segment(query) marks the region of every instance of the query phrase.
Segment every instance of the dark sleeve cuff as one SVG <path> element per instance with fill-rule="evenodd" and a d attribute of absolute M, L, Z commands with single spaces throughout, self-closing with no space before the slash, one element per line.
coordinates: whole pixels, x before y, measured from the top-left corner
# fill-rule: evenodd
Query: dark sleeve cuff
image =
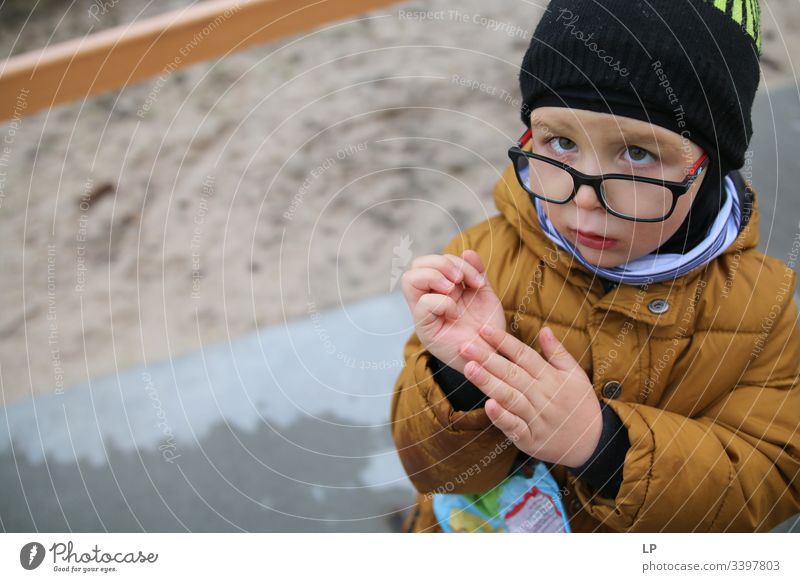
<path fill-rule="evenodd" d="M 619 490 L 622 481 L 625 456 L 630 447 L 627 430 L 619 417 L 612 408 L 602 403 L 603 426 L 600 440 L 597 447 L 588 460 L 582 466 L 567 469 L 591 488 L 602 496 L 608 498 L 615 498 Z"/>
<path fill-rule="evenodd" d="M 434 374 L 434 380 L 442 389 L 454 410 L 466 411 L 482 407 L 487 399 L 487 396 L 461 373 L 455 369 L 448 366 L 429 353 L 428 358 L 428 366 Z"/>

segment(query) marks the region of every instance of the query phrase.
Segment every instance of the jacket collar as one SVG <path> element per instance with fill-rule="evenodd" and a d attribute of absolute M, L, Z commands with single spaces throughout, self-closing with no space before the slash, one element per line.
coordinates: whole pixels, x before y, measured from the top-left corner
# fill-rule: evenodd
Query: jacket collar
<path fill-rule="evenodd" d="M 676 320 L 679 309 L 669 309 L 660 315 L 647 308 L 652 300 L 666 299 L 671 303 L 682 304 L 686 294 L 703 271 L 703 266 L 673 280 L 653 283 L 646 286 L 634 286 L 623 284 L 607 292 L 604 284 L 600 277 L 585 267 L 569 253 L 561 249 L 542 232 L 534 207 L 527 192 L 519 184 L 512 164 L 508 164 L 494 190 L 494 199 L 496 207 L 514 229 L 525 246 L 531 249 L 536 256 L 547 257 L 547 265 L 557 270 L 560 275 L 572 285 L 589 293 L 593 290 L 601 296 L 597 306 L 617 311 L 644 322 L 656 325 L 672 325 Z M 759 214 L 756 192 L 737 171 L 732 176 L 743 203 L 742 207 L 744 211 L 750 210 L 750 217 L 733 242 L 721 255 L 740 253 L 757 246 L 759 239 Z M 618 298 L 618 290 L 623 298 Z"/>

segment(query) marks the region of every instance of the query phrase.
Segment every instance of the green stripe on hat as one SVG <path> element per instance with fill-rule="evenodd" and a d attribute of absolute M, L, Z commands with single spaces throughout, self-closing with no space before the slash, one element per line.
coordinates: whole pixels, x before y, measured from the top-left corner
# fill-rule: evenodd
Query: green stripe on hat
<path fill-rule="evenodd" d="M 744 1 L 734 1 L 732 9 L 732 17 L 738 24 L 742 25 L 743 12 L 744 5 Z"/>
<path fill-rule="evenodd" d="M 727 15 L 731 16 L 734 21 L 741 26 L 744 31 L 753 39 L 760 54 L 761 51 L 760 18 L 760 9 L 759 0 L 705 0 Z"/>

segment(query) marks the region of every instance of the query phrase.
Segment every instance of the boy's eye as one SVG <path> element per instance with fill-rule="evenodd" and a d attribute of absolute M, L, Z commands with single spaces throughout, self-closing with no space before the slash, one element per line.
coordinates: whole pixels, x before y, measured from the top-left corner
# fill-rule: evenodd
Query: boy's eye
<path fill-rule="evenodd" d="M 630 160 L 636 162 L 646 162 L 655 161 L 655 157 L 646 150 L 640 147 L 636 146 L 631 146 L 626 149 L 626 153 L 627 153 Z"/>
<path fill-rule="evenodd" d="M 547 143 L 558 153 L 565 153 L 570 150 L 576 145 L 575 142 L 568 138 L 560 136 L 557 136 L 550 139 Z"/>

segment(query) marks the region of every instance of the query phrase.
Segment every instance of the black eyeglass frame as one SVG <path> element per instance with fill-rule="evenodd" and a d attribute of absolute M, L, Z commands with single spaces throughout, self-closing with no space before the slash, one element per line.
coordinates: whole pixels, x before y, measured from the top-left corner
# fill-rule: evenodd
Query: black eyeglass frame
<path fill-rule="evenodd" d="M 588 185 L 592 186 L 603 208 L 612 215 L 627 220 L 638 222 L 661 222 L 668 219 L 674 211 L 679 197 L 687 193 L 692 185 L 706 168 L 710 160 L 708 154 L 704 152 L 681 182 L 670 181 L 653 178 L 614 173 L 610 174 L 594 175 L 585 174 L 559 161 L 521 149 L 532 136 L 532 129 L 528 129 L 518 142 L 508 150 L 508 154 L 513 164 L 518 181 L 534 203 L 534 197 L 555 204 L 566 204 L 575 197 L 579 188 L 583 185 Z M 602 184 L 605 179 L 624 180 L 651 184 L 661 186 L 671 191 L 673 195 L 672 204 L 668 213 L 660 218 L 637 218 L 616 211 L 610 208 L 605 199 Z M 573 181 L 573 189 L 571 194 L 566 200 L 553 200 L 532 191 L 524 183 L 519 173 L 519 166 L 518 162 L 520 157 L 531 158 L 556 166 L 569 173 Z"/>

